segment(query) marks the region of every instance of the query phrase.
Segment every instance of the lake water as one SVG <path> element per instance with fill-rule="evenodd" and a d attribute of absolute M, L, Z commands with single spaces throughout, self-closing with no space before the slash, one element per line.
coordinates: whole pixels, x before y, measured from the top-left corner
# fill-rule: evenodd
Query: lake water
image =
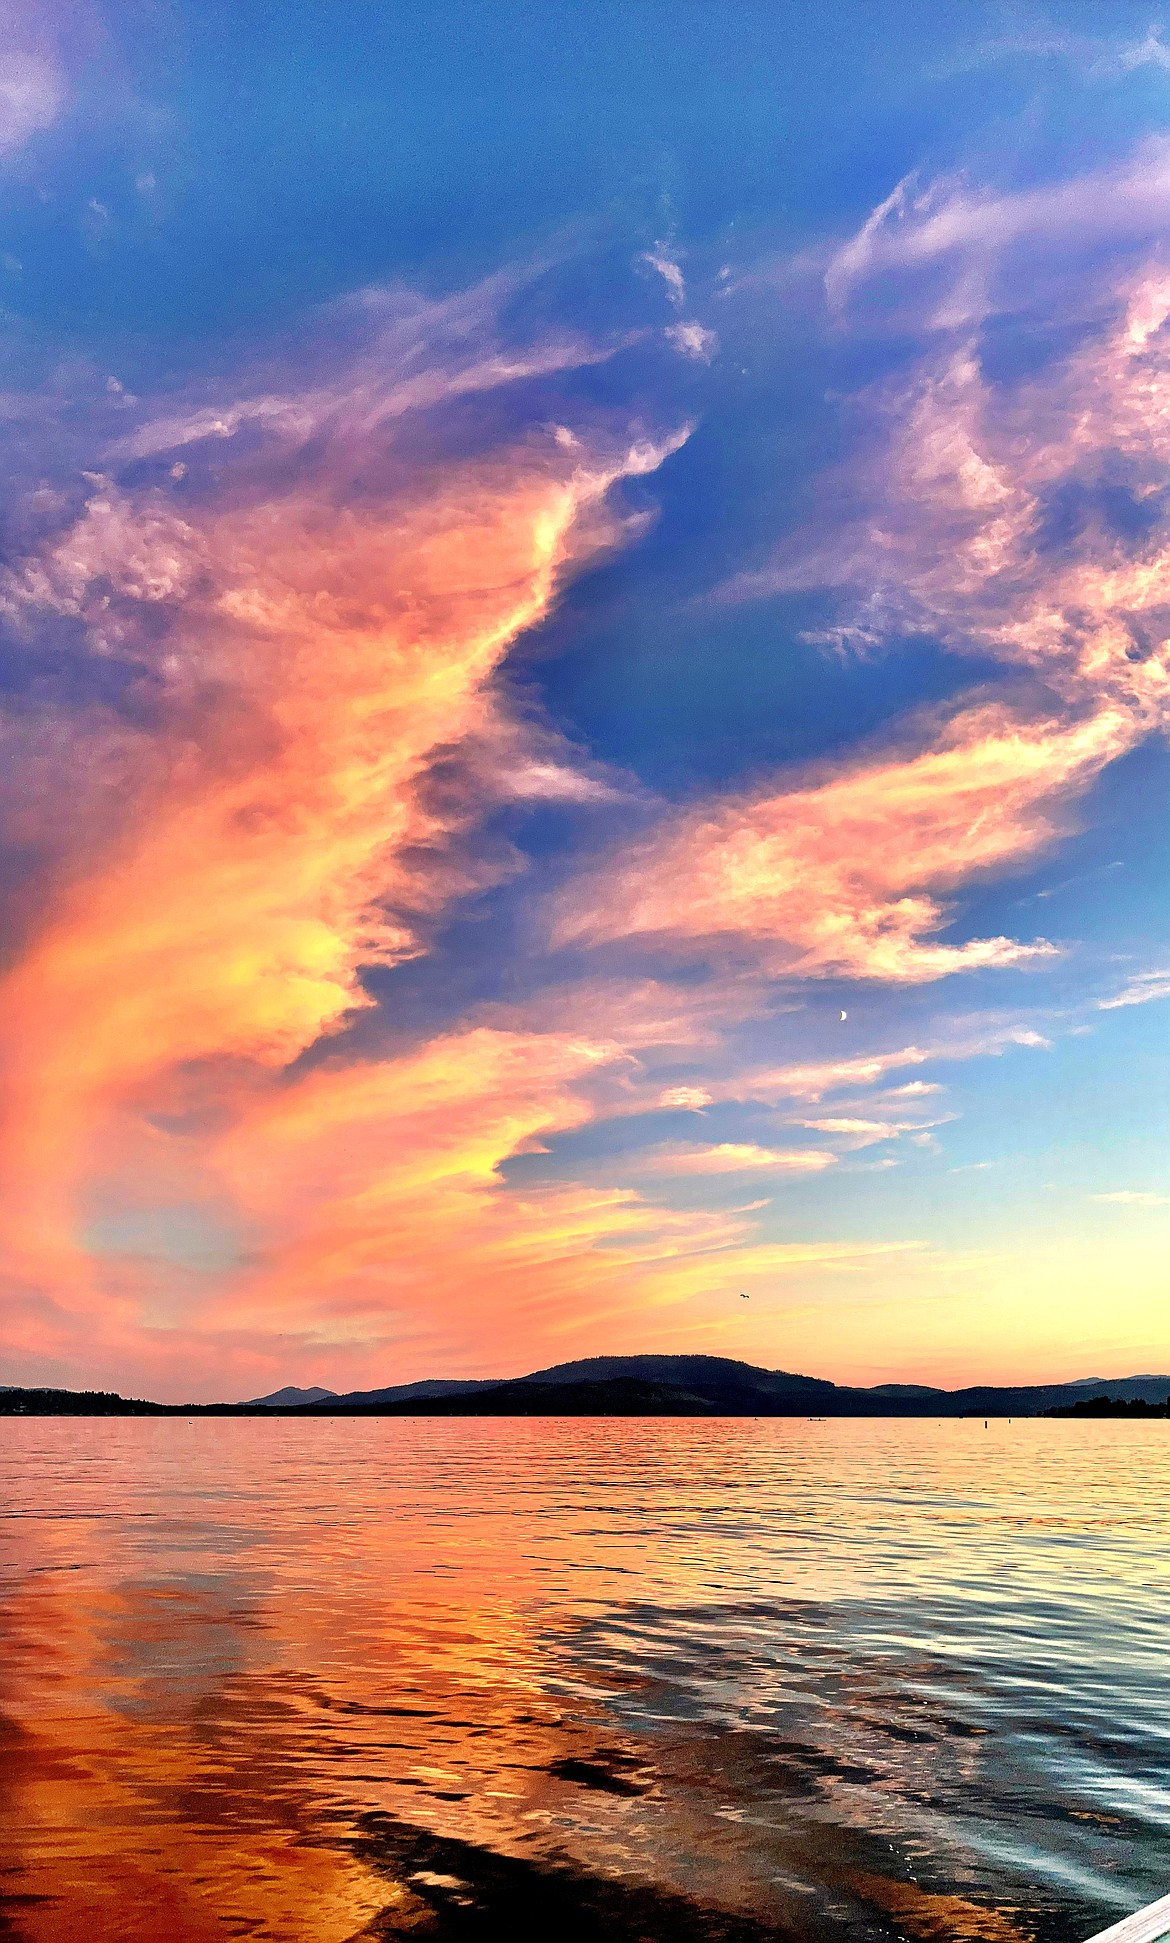
<path fill-rule="evenodd" d="M 1170 1888 L 1170 1441 L 1165 1424 L 751 1420 L 0 1420 L 1 1934 L 40 1943 L 77 1939 L 389 1938 L 716 1939 L 1079 1939 Z"/>

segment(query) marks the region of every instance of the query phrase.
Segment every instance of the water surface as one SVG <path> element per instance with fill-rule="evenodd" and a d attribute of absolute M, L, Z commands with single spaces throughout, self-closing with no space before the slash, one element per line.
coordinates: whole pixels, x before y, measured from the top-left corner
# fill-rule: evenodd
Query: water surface
<path fill-rule="evenodd" d="M 1169 1888 L 1170 1441 L 1164 1424 L 754 1420 L 7 1419 L 0 1423 L 1 1933 L 33 1943 L 126 1939 L 432 1937 L 958 1939 L 1078 1939 Z"/>

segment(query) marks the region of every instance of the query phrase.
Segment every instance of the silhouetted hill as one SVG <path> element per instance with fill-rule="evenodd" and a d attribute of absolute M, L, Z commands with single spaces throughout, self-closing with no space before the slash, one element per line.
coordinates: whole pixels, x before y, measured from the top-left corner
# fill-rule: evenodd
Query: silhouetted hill
<path fill-rule="evenodd" d="M 289 1388 L 243 1404 L 165 1405 L 104 1393 L 22 1388 L 0 1389 L 0 1415 L 154 1415 L 187 1414 L 278 1416 L 355 1415 L 499 1416 L 503 1415 L 908 1416 L 927 1417 L 1115 1414 L 1114 1405 L 1163 1406 L 1170 1391 L 1169 1375 L 1143 1375 L 1117 1379 L 1087 1378 L 1072 1383 L 1018 1386 L 973 1386 L 951 1391 L 908 1383 L 853 1387 L 711 1355 L 649 1355 L 586 1358 L 508 1379 L 433 1379 L 336 1396 L 327 1391 Z"/>
<path fill-rule="evenodd" d="M 535 1414 L 521 1393 L 539 1388 L 554 1414 L 581 1414 L 580 1406 L 566 1392 L 582 1388 L 602 1402 L 611 1383 L 648 1385 L 663 1392 L 663 1411 L 670 1412 L 675 1397 L 680 1411 L 692 1415 L 697 1402 L 709 1413 L 740 1415 L 1036 1415 L 1103 1390 L 1122 1400 L 1163 1401 L 1170 1377 L 1142 1376 L 1106 1381 L 1096 1377 L 1059 1385 L 975 1386 L 953 1391 L 922 1385 L 885 1384 L 869 1388 L 852 1387 L 710 1355 L 643 1355 L 585 1358 L 553 1366 L 513 1379 L 417 1383 L 343 1395 L 319 1409 L 347 1408 L 398 1410 L 400 1406 L 446 1401 L 441 1414 L 498 1414 L 503 1404 L 485 1408 L 476 1400 L 492 1395 L 510 1399 L 518 1413 Z"/>
<path fill-rule="evenodd" d="M 738 1405 L 750 1401 L 755 1405 L 785 1401 L 804 1414 L 835 1393 L 837 1386 L 822 1380 L 768 1370 L 737 1361 L 706 1355 L 648 1355 L 595 1357 L 554 1365 L 518 1378 L 441 1381 L 437 1380 L 346 1394 L 336 1400 L 344 1405 L 377 1406 L 426 1399 L 467 1397 L 503 1389 L 511 1394 L 520 1386 L 539 1386 L 551 1392 L 617 1382 L 656 1386 L 663 1390 L 665 1400 L 672 1392 L 683 1392 L 713 1404 L 719 1397 Z"/>
<path fill-rule="evenodd" d="M 267 1395 L 246 1401 L 247 1407 L 262 1407 L 269 1408 L 296 1407 L 302 1404 L 321 1402 L 334 1397 L 336 1393 L 320 1386 L 301 1388 L 290 1385 Z"/>
<path fill-rule="evenodd" d="M 12 1387 L 5 1386 L 0 1392 L 0 1415 L 79 1415 L 92 1416 L 161 1415 L 170 1414 L 172 1407 L 138 1399 L 126 1399 L 115 1393 L 87 1391 L 75 1392 L 60 1389 Z"/>
<path fill-rule="evenodd" d="M 548 1383 L 525 1379 L 497 1385 L 488 1384 L 474 1392 L 399 1399 L 359 1407 L 364 1415 L 485 1416 L 576 1416 L 715 1415 L 716 1409 L 709 1399 L 676 1386 L 619 1376 L 595 1381 Z"/>
<path fill-rule="evenodd" d="M 401 1385 L 387 1386 L 371 1390 L 346 1393 L 337 1399 L 340 1403 L 361 1407 L 393 1402 L 470 1394 L 476 1391 L 496 1389 L 503 1383 L 522 1379 L 491 1378 L 487 1379 L 425 1379 Z"/>
<path fill-rule="evenodd" d="M 1072 1404 L 1052 1409 L 1045 1414 L 1055 1417 L 1145 1419 L 1170 1419 L 1170 1395 L 1161 1403 L 1149 1402 L 1142 1398 L 1126 1400 L 1103 1395 L 1096 1395 L 1090 1398 L 1083 1398 Z"/>

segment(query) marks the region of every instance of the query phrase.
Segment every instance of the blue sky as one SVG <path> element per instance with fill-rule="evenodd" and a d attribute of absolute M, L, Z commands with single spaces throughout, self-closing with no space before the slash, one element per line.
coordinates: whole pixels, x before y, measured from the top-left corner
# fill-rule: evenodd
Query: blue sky
<path fill-rule="evenodd" d="M 565 1354 L 694 1347 L 852 1380 L 1053 1377 L 1167 1364 L 1166 725 L 1170 715 L 1170 26 L 1137 6 L 463 4 L 307 6 L 50 6 L 7 19 L 0 124 L 5 473 L 0 695 L 11 762 L 0 806 L 7 980 L 0 990 L 9 1380 L 108 1382 L 173 1395 L 512 1371 Z"/>

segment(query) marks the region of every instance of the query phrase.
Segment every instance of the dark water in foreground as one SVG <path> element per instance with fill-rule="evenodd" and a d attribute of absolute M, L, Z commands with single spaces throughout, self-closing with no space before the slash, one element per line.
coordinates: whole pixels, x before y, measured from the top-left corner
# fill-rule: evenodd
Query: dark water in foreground
<path fill-rule="evenodd" d="M 0 1424 L 0 1933 L 37 1943 L 114 1939 L 430 1937 L 639 1938 L 1077 1939 L 1170 1888 L 1170 1441 L 1165 1424 L 784 1421 L 175 1420 L 9 1420 Z"/>

